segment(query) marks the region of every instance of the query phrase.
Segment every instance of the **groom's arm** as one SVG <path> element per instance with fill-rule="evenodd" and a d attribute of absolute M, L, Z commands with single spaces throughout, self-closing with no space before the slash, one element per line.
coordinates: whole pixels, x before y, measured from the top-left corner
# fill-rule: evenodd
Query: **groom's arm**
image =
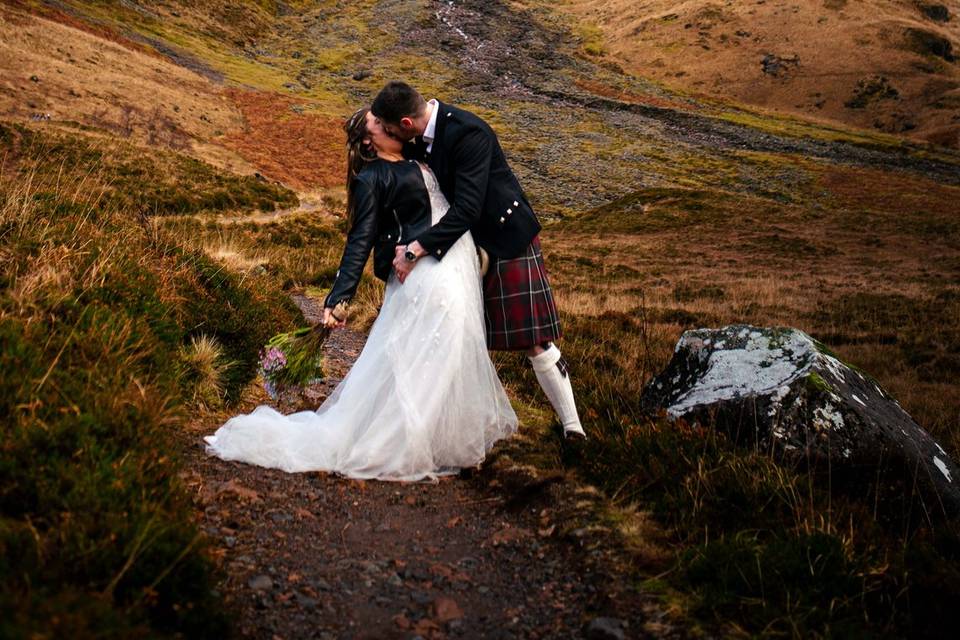
<path fill-rule="evenodd" d="M 492 142 L 490 134 L 480 129 L 473 129 L 461 138 L 454 147 L 453 161 L 455 185 L 454 198 L 448 211 L 438 223 L 420 235 L 416 240 L 425 253 L 441 260 L 453 244 L 480 219 L 486 195 L 492 160 Z"/>

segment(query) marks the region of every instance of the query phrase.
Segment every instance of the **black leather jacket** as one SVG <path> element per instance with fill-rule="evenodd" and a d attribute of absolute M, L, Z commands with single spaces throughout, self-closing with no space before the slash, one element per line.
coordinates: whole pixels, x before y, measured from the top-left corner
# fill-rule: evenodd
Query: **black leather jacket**
<path fill-rule="evenodd" d="M 350 186 L 353 204 L 352 219 L 339 269 L 330 292 L 325 300 L 325 307 L 332 308 L 342 301 L 348 301 L 355 295 L 364 267 L 372 249 L 374 254 L 374 274 L 386 282 L 391 272 L 396 246 L 411 241 L 431 226 L 431 207 L 428 193 L 420 168 L 413 160 L 394 162 L 379 159 L 370 163 L 355 177 Z"/>

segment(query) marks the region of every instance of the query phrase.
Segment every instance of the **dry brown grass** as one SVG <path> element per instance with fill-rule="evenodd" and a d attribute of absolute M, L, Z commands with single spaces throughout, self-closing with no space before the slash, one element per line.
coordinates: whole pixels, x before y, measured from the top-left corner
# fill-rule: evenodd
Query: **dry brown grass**
<path fill-rule="evenodd" d="M 552 227 L 544 233 L 544 248 L 562 314 L 585 319 L 623 316 L 626 325 L 595 348 L 608 351 L 624 373 L 618 377 L 628 393 L 640 393 L 635 377 L 646 378 L 665 365 L 681 332 L 687 328 L 743 322 L 797 327 L 821 339 L 846 359 L 874 375 L 953 455 L 960 455 L 960 381 L 955 368 L 960 360 L 960 222 L 955 215 L 960 189 L 891 172 L 823 166 L 814 183 L 830 210 L 763 202 L 763 210 L 734 208 L 738 203 L 724 205 L 698 221 L 658 228 L 654 222 L 636 232 L 609 231 L 601 235 L 578 226 L 589 225 L 589 218 Z M 684 203 L 681 197 L 664 200 L 629 216 L 682 216 Z M 640 314 L 646 314 L 644 336 L 640 331 Z"/>
<path fill-rule="evenodd" d="M 143 144 L 185 150 L 200 158 L 209 158 L 239 171 L 250 168 L 238 155 L 224 153 L 222 147 L 214 154 L 206 143 L 224 132 L 240 128 L 243 120 L 238 110 L 212 82 L 157 55 L 81 29 L 72 23 L 65 24 L 0 5 L 0 101 L 0 115 L 16 120 L 27 121 L 35 114 L 50 114 L 53 122 L 73 123 L 98 129 Z"/>
<path fill-rule="evenodd" d="M 100 39 L 112 42 L 130 50 L 152 56 L 160 60 L 164 60 L 163 56 L 154 50 L 142 44 L 131 40 L 108 26 L 85 21 L 55 7 L 50 5 L 19 0 L 5 0 L 6 5 L 22 11 L 26 13 L 9 13 L 4 19 L 15 25 L 25 26 L 29 27 L 32 23 L 24 14 L 32 13 L 59 24 L 88 33 Z"/>
<path fill-rule="evenodd" d="M 242 128 L 231 131 L 223 140 L 225 145 L 237 151 L 271 178 L 297 189 L 314 189 L 342 185 L 345 173 L 344 137 L 341 118 L 300 111 L 308 106 L 305 102 L 278 94 L 235 90 L 227 92 L 243 114 L 244 124 Z"/>
<path fill-rule="evenodd" d="M 960 125 L 955 117 L 960 98 L 960 70 L 955 63 L 919 51 L 911 39 L 911 28 L 951 40 L 955 54 L 960 40 L 960 22 L 955 17 L 947 22 L 936 22 L 922 16 L 917 3 L 894 0 L 872 0 L 859 2 L 810 0 L 719 3 L 708 0 L 647 0 L 568 0 L 548 3 L 537 1 L 569 15 L 572 23 L 581 28 L 584 23 L 597 26 L 604 36 L 595 44 L 631 72 L 690 92 L 803 116 L 821 122 L 837 122 L 869 129 L 876 128 L 955 148 L 960 144 Z M 898 91 L 896 98 L 870 101 L 863 109 L 844 106 L 854 95 L 859 81 L 882 75 Z M 777 76 L 764 73 L 761 62 L 768 53 L 790 60 L 797 55 L 798 65 L 787 63 Z"/>

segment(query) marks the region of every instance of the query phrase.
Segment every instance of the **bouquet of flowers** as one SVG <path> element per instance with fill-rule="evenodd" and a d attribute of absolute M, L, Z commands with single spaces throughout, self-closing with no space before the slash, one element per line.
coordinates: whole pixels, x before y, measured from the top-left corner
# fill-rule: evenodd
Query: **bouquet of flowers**
<path fill-rule="evenodd" d="M 329 333 L 329 329 L 305 327 L 289 332 L 276 335 L 269 340 L 261 352 L 259 370 L 264 380 L 264 388 L 272 399 L 276 400 L 290 391 L 301 390 L 309 384 L 323 377 L 321 348 Z"/>

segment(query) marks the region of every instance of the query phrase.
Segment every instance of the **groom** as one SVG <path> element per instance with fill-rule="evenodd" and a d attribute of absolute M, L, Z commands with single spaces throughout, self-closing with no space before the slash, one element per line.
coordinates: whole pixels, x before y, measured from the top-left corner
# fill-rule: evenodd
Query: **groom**
<path fill-rule="evenodd" d="M 405 82 L 391 81 L 381 90 L 370 108 L 390 135 L 405 142 L 405 156 L 428 163 L 451 207 L 439 222 L 407 245 L 398 247 L 393 266 L 401 284 L 420 259 L 442 260 L 451 246 L 469 229 L 476 244 L 490 254 L 490 266 L 483 282 L 487 343 L 490 350 L 525 351 L 539 382 L 558 415 L 566 438 L 584 438 L 565 361 L 554 342 L 561 337 L 558 316 L 541 254 L 538 234 L 541 227 L 514 173 L 508 165 L 495 133 L 484 121 L 472 113 L 435 100 L 427 101 Z"/>

